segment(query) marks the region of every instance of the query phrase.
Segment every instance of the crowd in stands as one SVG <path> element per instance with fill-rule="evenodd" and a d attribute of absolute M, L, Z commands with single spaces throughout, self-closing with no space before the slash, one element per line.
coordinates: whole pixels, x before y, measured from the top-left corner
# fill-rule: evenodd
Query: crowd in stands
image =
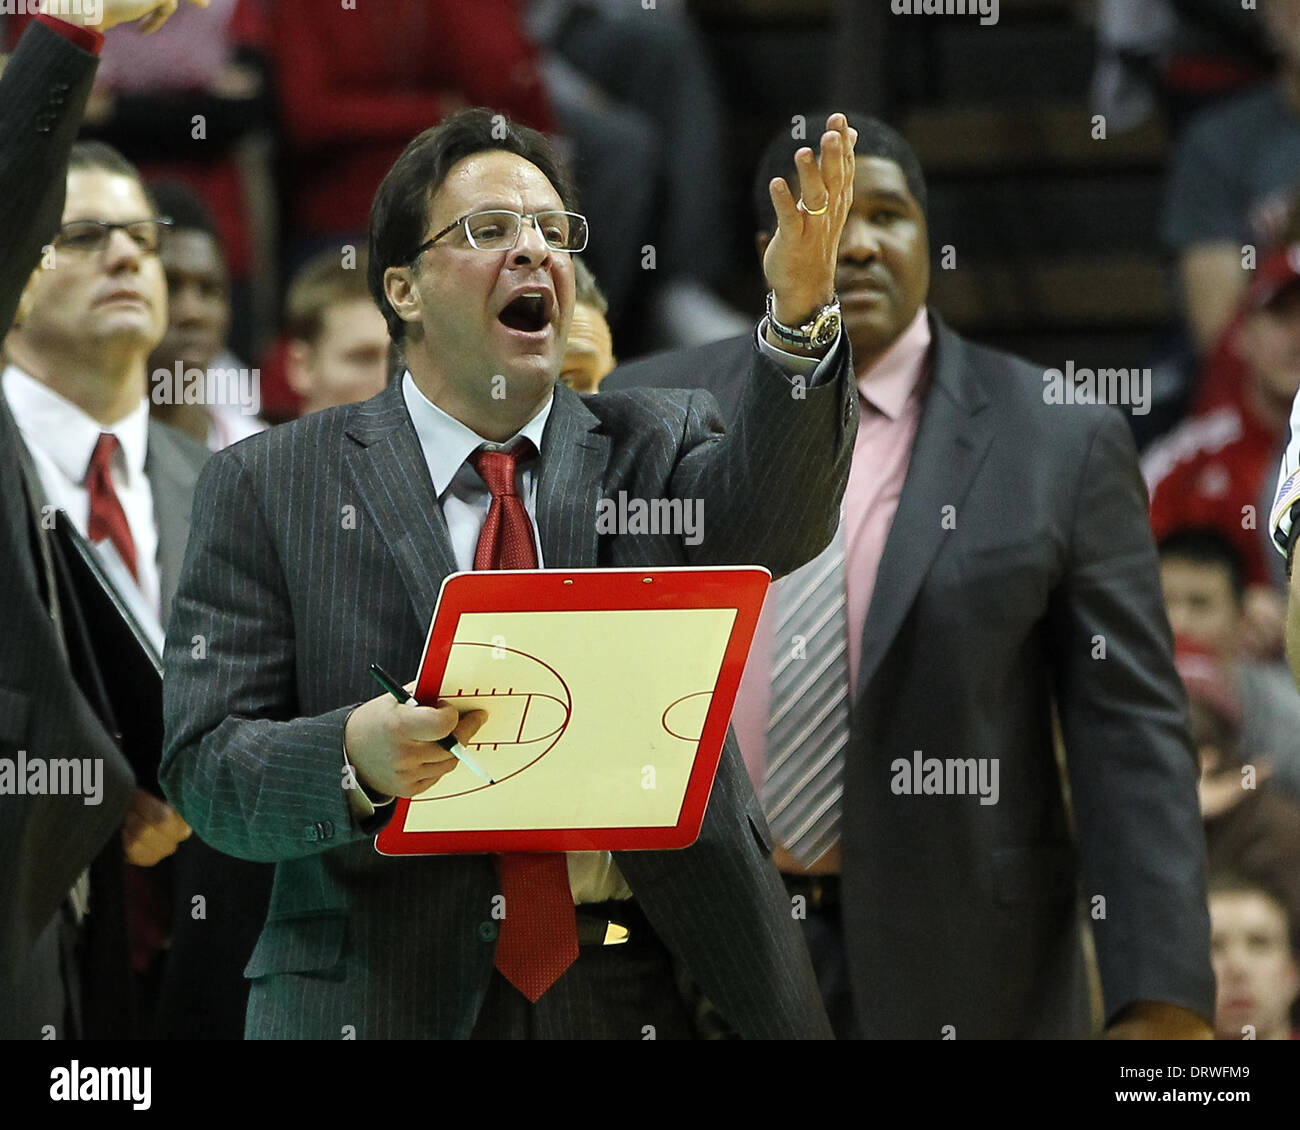
<path fill-rule="evenodd" d="M 1143 463 L 1179 669 L 1189 694 L 1192 735 L 1202 761 L 1201 797 L 1209 854 L 1220 1038 L 1241 1038 L 1251 1008 L 1270 1014 L 1257 1028 L 1286 1036 L 1298 990 L 1294 950 L 1300 875 L 1300 695 L 1282 659 L 1289 565 L 1271 544 L 1270 518 L 1300 382 L 1300 84 L 1300 2 L 1264 0 L 1256 8 L 1225 0 L 1157 0 L 1137 6 L 1112 0 L 1099 5 L 1099 57 L 1092 102 L 1123 130 L 1162 120 L 1173 141 L 1161 228 L 1191 358 L 1187 415 L 1143 450 Z"/>

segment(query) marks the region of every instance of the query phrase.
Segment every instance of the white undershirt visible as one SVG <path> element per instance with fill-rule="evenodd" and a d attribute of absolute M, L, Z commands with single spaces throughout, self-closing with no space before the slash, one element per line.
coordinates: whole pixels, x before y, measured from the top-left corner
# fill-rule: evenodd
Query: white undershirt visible
<path fill-rule="evenodd" d="M 149 405 L 143 394 L 128 416 L 104 426 L 72 402 L 12 364 L 5 368 L 2 379 L 4 394 L 36 468 L 47 503 L 66 511 L 78 532 L 88 537 L 90 498 L 85 480 L 91 456 L 102 432 L 113 433 L 120 443 L 110 465 L 110 475 L 135 546 L 137 583 L 148 607 L 160 617 L 159 541 L 151 487 L 144 470 L 148 445 Z"/>

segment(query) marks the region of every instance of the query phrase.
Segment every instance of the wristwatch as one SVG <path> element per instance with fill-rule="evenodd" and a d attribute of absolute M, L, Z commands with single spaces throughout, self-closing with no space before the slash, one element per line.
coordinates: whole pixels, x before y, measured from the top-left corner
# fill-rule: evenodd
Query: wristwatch
<path fill-rule="evenodd" d="M 775 295 L 773 291 L 768 291 L 766 309 L 768 324 L 774 335 L 785 344 L 801 348 L 822 348 L 831 344 L 839 333 L 841 322 L 841 311 L 837 296 L 831 302 L 817 310 L 809 321 L 798 327 L 787 327 L 777 320 L 774 313 Z"/>

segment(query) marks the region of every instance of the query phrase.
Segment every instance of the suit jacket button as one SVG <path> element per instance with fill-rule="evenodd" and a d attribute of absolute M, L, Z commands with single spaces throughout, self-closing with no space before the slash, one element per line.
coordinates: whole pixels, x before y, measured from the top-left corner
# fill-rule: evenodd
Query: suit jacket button
<path fill-rule="evenodd" d="M 316 825 L 320 833 L 320 839 L 327 840 L 333 837 L 335 831 L 335 827 L 332 821 L 327 820 L 320 822 Z"/>
<path fill-rule="evenodd" d="M 496 940 L 498 936 L 498 926 L 493 921 L 484 921 L 479 923 L 477 930 L 478 938 L 485 942 L 491 942 Z"/>

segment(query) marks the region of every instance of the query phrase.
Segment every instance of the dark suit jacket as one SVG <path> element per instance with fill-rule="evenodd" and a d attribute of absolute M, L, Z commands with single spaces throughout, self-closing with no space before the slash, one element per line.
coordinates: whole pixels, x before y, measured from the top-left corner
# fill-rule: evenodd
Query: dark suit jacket
<path fill-rule="evenodd" d="M 343 725 L 353 707 L 374 695 L 365 668 L 372 659 L 394 671 L 416 671 L 441 579 L 456 569 L 447 530 L 398 384 L 368 402 L 316 414 L 243 442 L 210 459 L 196 494 L 194 528 L 166 651 L 164 788 L 182 813 L 218 849 L 247 858 L 278 861 L 270 916 L 250 964 L 249 1036 L 338 1038 L 348 1024 L 358 1037 L 466 1037 L 474 1025 L 492 974 L 495 935 L 489 907 L 499 884 L 492 855 L 382 858 L 351 818 L 340 783 Z M 724 436 L 711 396 L 640 393 L 582 398 L 559 385 L 543 442 L 535 509 L 544 559 L 550 567 L 647 566 L 757 562 L 782 575 L 815 555 L 833 535 L 857 423 L 846 348 L 834 380 L 798 400 L 778 368 L 753 350 L 751 379 L 736 427 Z M 825 1037 L 830 1033 L 802 938 L 769 855 L 770 840 L 733 738 L 728 738 L 699 841 L 681 852 L 617 852 L 617 862 L 659 936 L 742 1035 L 749 1037 Z M 622 490 L 632 497 L 702 499 L 705 537 L 695 548 L 670 535 L 597 535 L 596 503 Z M 200 633 L 207 641 L 206 658 L 194 659 L 189 640 Z"/>
<path fill-rule="evenodd" d="M 1204 884 L 1205 849 L 1196 796 L 1196 762 L 1185 731 L 1185 699 L 1175 670 L 1142 480 L 1125 419 L 1111 407 L 1045 405 L 1040 369 L 964 340 L 932 315 L 931 383 L 864 629 L 845 779 L 843 834 L 843 920 L 858 1022 L 868 1037 L 937 1038 L 951 1024 L 957 1038 L 1083 1036 L 1091 1026 L 1080 912 L 1081 897 L 1095 938 L 1107 1019 L 1139 998 L 1170 1002 L 1212 1017 L 1214 995 Z M 708 387 L 734 413 L 744 348 L 737 339 L 622 367 L 601 388 Z M 891 764 L 918 751 L 935 758 L 998 758 L 1001 799 L 985 807 L 975 797 L 894 795 Z M 1060 778 L 1053 750 L 1053 707 L 1064 735 L 1066 783 Z M 944 528 L 944 507 L 954 507 L 955 528 Z"/>
<path fill-rule="evenodd" d="M 103 762 L 104 797 L 98 806 L 88 806 L 77 796 L 0 796 L 0 856 L 7 862 L 0 876 L 0 1035 L 40 1039 L 42 1024 L 53 1022 L 60 1037 L 67 1036 L 55 917 L 74 881 L 107 846 L 111 854 L 134 783 L 129 767 L 70 673 L 61 634 L 47 603 L 54 579 L 31 519 L 18 454 L 21 444 L 7 410 L 0 406 L 0 571 L 6 583 L 0 639 L 0 756 L 13 758 L 21 748 L 32 758 L 98 757 Z M 97 65 L 95 58 L 39 23 L 25 32 L 0 81 L 0 327 L 9 327 L 24 284 L 62 216 L 66 162 Z M 96 1016 L 85 1018 L 91 1034 L 110 1034 Z"/>
<path fill-rule="evenodd" d="M 242 1037 L 248 990 L 242 972 L 265 919 L 272 881 L 269 867 L 223 855 L 193 835 L 168 858 L 141 872 L 170 939 L 155 1005 L 137 1018 L 141 1037 L 235 1039 Z M 165 424 L 150 419 L 145 469 L 152 492 L 157 531 L 161 618 L 164 626 L 169 618 L 189 536 L 194 489 L 201 469 L 210 454 L 206 447 Z M 99 915 L 90 922 L 101 929 L 107 915 L 124 912 L 110 893 L 91 895 Z M 25 467 L 38 502 L 42 501 L 35 468 Z M 194 897 L 202 895 L 202 911 L 196 914 Z"/>
<path fill-rule="evenodd" d="M 157 529 L 161 619 L 165 625 L 175 591 L 188 538 L 193 489 L 209 450 L 182 433 L 156 421 L 149 420 L 145 471 L 150 483 Z M 116 839 L 96 858 L 91 891 L 92 914 L 83 931 L 92 941 L 84 947 L 97 955 L 82 964 L 82 973 L 86 995 L 95 997 L 93 1013 L 121 1011 L 122 1003 L 107 1003 L 97 989 L 106 980 L 117 981 L 119 960 L 127 957 L 125 929 L 129 889 L 121 887 L 119 874 L 125 865 Z M 61 595 L 63 634 L 68 645 L 74 676 L 82 686 L 97 687 L 97 655 L 88 633 L 79 627 L 76 596 L 70 587 Z M 173 868 L 179 864 L 186 873 L 216 854 L 202 844 L 181 844 L 176 855 L 140 872 L 153 892 L 163 926 L 172 902 Z M 6 404 L 0 404 L 0 412 L 12 432 L 33 510 L 43 513 L 47 510 L 46 498 L 36 470 Z M 113 701 L 99 715 L 122 721 L 122 712 L 133 708 L 132 704 Z M 148 1035 L 152 1016 L 135 1015 L 130 1022 L 138 1035 Z M 42 972 L 40 982 L 51 989 L 59 982 Z M 109 1034 L 126 1035 L 129 1028 L 113 1025 Z M 227 994 L 242 989 L 237 982 L 226 986 Z M 57 547 L 53 547 L 56 571 L 61 571 Z M 139 787 L 153 789 L 157 786 L 143 779 Z M 31 972 L 22 981 L 31 984 Z"/>

